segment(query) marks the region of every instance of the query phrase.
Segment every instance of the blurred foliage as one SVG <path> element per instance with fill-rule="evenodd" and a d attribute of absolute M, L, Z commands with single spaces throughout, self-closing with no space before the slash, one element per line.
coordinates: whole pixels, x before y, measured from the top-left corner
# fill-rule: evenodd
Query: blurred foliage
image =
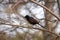
<path fill-rule="evenodd" d="M 18 32 L 17 31 L 15 36 L 10 36 L 9 34 L 9 36 L 3 33 L 0 34 L 0 40 L 25 40 L 26 38 L 26 33 L 22 33 L 24 34 Z M 39 34 L 32 34 L 31 37 L 32 35 L 32 40 L 43 40 L 42 36 L 39 36 Z M 28 38 L 28 37 L 27 36 L 27 38 Z"/>
<path fill-rule="evenodd" d="M 60 40 L 60 36 L 59 38 L 56 40 Z"/>
<path fill-rule="evenodd" d="M 7 40 L 7 37 L 5 33 L 1 31 L 0 34 L 0 40 Z"/>

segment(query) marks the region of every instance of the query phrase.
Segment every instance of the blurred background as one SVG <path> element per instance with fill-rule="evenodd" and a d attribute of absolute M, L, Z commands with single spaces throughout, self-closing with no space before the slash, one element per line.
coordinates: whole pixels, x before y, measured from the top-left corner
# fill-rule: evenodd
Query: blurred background
<path fill-rule="evenodd" d="M 60 0 L 0 0 L 0 40 L 60 40 Z M 25 18 L 26 15 L 28 15 L 32 17 L 38 21 L 40 25 L 37 24 L 35 25 L 30 24 Z M 50 13 L 51 11 L 52 11 L 53 15 Z M 46 9 L 46 8 L 49 9 L 47 10 Z M 48 10 L 50 10 L 51 10 L 50 12 Z M 35 2 L 37 3 L 34 3 Z"/>

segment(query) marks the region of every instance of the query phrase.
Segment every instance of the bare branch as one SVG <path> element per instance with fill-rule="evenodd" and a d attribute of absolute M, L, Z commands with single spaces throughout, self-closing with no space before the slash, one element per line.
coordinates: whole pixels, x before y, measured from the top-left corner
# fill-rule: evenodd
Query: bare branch
<path fill-rule="evenodd" d="M 12 9 L 16 8 L 17 6 L 27 3 L 23 1 L 25 0 L 19 0 L 17 3 L 12 6 Z"/>
<path fill-rule="evenodd" d="M 40 30 L 51 33 L 52 34 L 58 36 L 56 37 L 60 37 L 60 35 L 55 34 L 55 33 L 43 28 L 44 29 L 38 28 L 30 27 L 26 27 L 19 25 L 8 24 L 4 23 L 0 23 L 1 25 L 5 25 L 16 26 L 16 28 L 20 27 L 25 28 L 33 29 Z"/>
<path fill-rule="evenodd" d="M 53 13 L 52 11 L 45 6 L 38 3 L 33 0 L 30 1 L 42 7 L 48 11 L 49 12 L 51 12 L 49 13 L 55 17 L 60 21 L 60 18 L 58 17 L 54 14 Z"/>

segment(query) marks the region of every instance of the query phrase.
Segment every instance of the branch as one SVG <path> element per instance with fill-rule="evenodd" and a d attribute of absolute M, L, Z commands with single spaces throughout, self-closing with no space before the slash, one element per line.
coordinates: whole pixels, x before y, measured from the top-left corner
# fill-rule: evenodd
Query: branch
<path fill-rule="evenodd" d="M 55 17 L 60 21 L 60 17 L 59 19 L 55 14 L 54 15 L 52 11 L 45 6 L 40 4 L 33 0 L 29 0 L 32 2 L 42 7 L 48 11 L 49 12 L 51 12 L 49 13 Z"/>
<path fill-rule="evenodd" d="M 0 19 L 0 24 L 1 22 L 4 23 L 10 23 L 10 22 L 1 18 Z"/>
<path fill-rule="evenodd" d="M 12 6 L 12 10 L 13 9 L 17 6 L 24 4 L 25 4 L 27 3 L 23 0 L 19 0 L 17 3 Z"/>
<path fill-rule="evenodd" d="M 4 23 L 0 23 L 0 25 L 5 25 L 16 26 L 16 28 L 20 27 L 25 28 L 33 29 L 40 30 L 51 33 L 52 34 L 58 36 L 56 37 L 60 37 L 60 35 L 55 34 L 55 33 L 43 28 L 44 29 L 38 28 L 30 27 L 26 27 L 19 25 L 8 24 Z"/>

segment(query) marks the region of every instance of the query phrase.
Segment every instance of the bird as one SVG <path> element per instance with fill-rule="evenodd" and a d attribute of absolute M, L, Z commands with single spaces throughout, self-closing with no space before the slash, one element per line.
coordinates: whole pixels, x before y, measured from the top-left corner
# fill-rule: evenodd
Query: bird
<path fill-rule="evenodd" d="M 33 25 L 37 24 L 41 26 L 41 27 L 45 27 L 40 24 L 39 23 L 37 20 L 32 17 L 28 15 L 26 15 L 25 18 L 29 23 Z"/>

